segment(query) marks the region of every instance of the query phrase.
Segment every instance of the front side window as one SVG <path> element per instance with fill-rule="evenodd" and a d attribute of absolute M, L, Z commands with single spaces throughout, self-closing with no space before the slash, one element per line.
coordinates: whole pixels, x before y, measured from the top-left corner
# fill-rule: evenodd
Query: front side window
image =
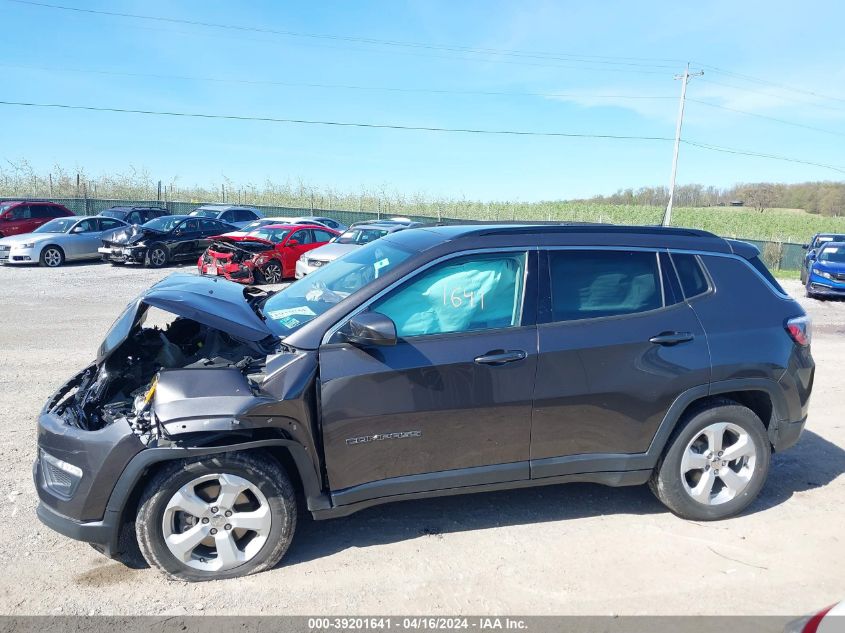
<path fill-rule="evenodd" d="M 22 205 L 12 209 L 9 213 L 10 219 L 16 220 L 31 219 L 31 208 L 27 205 Z"/>
<path fill-rule="evenodd" d="M 656 253 L 644 251 L 596 251 L 576 250 L 549 251 L 549 261 L 551 278 L 552 312 L 554 322 L 633 314 L 659 308 L 663 305 L 662 293 Z"/>
<path fill-rule="evenodd" d="M 450 260 L 432 267 L 386 297 L 375 302 L 370 309 L 390 317 L 396 325 L 397 335 L 404 338 L 416 336 L 504 328 L 520 325 L 526 261 L 526 253 L 518 253 L 473 255 Z"/>

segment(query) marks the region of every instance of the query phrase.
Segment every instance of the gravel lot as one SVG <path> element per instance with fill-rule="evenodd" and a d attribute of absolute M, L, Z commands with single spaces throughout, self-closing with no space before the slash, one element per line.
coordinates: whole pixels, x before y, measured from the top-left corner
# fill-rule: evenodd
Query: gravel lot
<path fill-rule="evenodd" d="M 844 598 L 845 423 L 845 386 L 837 369 L 845 355 L 845 302 L 801 301 L 816 320 L 815 354 L 818 370 L 808 429 L 798 447 L 774 458 L 771 476 L 759 500 L 741 517 L 709 525 L 684 521 L 666 512 L 645 487 L 615 489 L 579 484 L 386 505 L 347 518 L 321 522 L 302 516 L 292 548 L 278 569 L 244 579 L 200 584 L 169 582 L 152 569 L 133 570 L 100 555 L 85 544 L 68 540 L 41 526 L 35 516 L 36 495 L 30 477 L 35 451 L 35 416 L 47 397 L 70 375 L 91 360 L 110 323 L 132 296 L 175 269 L 155 271 L 87 264 L 55 269 L 0 267 L 0 309 L 4 315 L 0 336 L 0 456 L 0 494 L 6 508 L 0 514 L 0 566 L 0 614 L 482 614 L 801 614 Z M 795 281 L 784 284 L 798 297 L 802 290 Z"/>

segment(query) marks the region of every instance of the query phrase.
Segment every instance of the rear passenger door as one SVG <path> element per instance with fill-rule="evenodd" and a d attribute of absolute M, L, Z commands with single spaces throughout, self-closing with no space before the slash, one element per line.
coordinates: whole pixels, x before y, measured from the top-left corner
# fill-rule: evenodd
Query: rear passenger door
<path fill-rule="evenodd" d="M 620 470 L 618 457 L 646 452 L 666 412 L 679 394 L 692 387 L 710 383 L 710 361 L 706 336 L 692 308 L 684 300 L 668 254 L 646 249 L 586 249 L 570 248 L 540 253 L 546 274 L 538 325 L 539 353 L 532 426 L 531 453 L 532 478 L 605 470 Z"/>

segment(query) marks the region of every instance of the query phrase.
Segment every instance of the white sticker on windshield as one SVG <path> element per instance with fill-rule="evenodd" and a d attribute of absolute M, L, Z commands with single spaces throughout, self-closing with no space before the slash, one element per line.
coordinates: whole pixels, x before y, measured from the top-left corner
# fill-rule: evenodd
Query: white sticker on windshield
<path fill-rule="evenodd" d="M 389 258 L 384 258 L 374 263 L 374 272 L 375 278 L 378 278 L 380 269 L 384 268 L 390 264 Z"/>
<path fill-rule="evenodd" d="M 292 315 L 316 316 L 315 312 L 308 306 L 300 306 L 300 307 L 276 310 L 268 312 L 268 315 L 271 319 L 279 321 Z"/>
<path fill-rule="evenodd" d="M 831 247 L 823 249 L 823 253 L 826 254 L 831 253 L 838 253 L 841 249 L 837 247 Z"/>

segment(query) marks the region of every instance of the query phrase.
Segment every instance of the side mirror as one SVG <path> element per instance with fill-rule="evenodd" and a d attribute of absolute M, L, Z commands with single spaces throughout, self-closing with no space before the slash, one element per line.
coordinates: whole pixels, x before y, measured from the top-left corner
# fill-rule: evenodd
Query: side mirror
<path fill-rule="evenodd" d="M 183 233 L 182 229 L 177 229 L 173 231 L 174 236 L 179 236 Z"/>
<path fill-rule="evenodd" d="M 286 244 L 286 246 L 295 246 L 299 245 L 299 241 L 298 240 L 290 239 Z"/>
<path fill-rule="evenodd" d="M 397 341 L 397 336 L 395 324 L 389 317 L 377 312 L 363 312 L 350 319 L 341 332 L 346 341 L 358 346 L 366 346 L 370 345 L 387 346 L 395 345 Z"/>
<path fill-rule="evenodd" d="M 810 260 L 815 260 L 817 256 L 817 254 L 815 250 L 814 251 L 810 251 L 807 255 Z"/>
<path fill-rule="evenodd" d="M 810 245 L 808 244 L 803 244 L 802 247 L 805 250 L 809 249 Z"/>
<path fill-rule="evenodd" d="M 72 229 L 72 233 L 76 234 L 84 232 L 84 227 L 81 226 L 77 226 Z"/>

